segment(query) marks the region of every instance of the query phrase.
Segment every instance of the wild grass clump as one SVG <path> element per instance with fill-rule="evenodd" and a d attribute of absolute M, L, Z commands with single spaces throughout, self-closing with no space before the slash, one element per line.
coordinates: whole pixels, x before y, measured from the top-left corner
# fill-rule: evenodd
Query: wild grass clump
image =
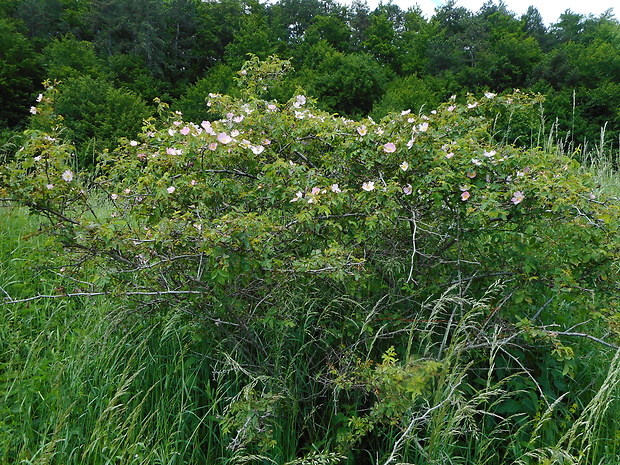
<path fill-rule="evenodd" d="M 620 167 L 620 152 L 614 152 L 613 146 L 606 141 L 604 126 L 601 130 L 601 137 L 599 142 L 592 147 L 585 146 L 583 150 L 582 159 L 582 163 L 585 170 L 593 174 L 598 183 L 598 194 L 605 196 L 606 195 L 620 199 L 620 176 L 618 176 L 618 171 Z"/>
<path fill-rule="evenodd" d="M 109 298 L 94 297 L 89 299 L 39 299 L 3 306 L 0 327 L 2 345 L 0 379 L 0 463 L 62 464 L 144 463 L 206 463 L 207 457 L 217 457 L 220 444 L 215 437 L 218 403 L 206 360 L 196 353 L 193 331 L 178 313 L 148 319 L 128 314 L 122 304 Z M 25 240 L 38 226 L 19 209 L 5 210 L 5 221 L 1 226 L 0 287 L 16 298 L 34 293 L 50 294 L 59 285 L 68 285 L 61 278 L 24 264 L 35 250 L 36 239 Z"/>

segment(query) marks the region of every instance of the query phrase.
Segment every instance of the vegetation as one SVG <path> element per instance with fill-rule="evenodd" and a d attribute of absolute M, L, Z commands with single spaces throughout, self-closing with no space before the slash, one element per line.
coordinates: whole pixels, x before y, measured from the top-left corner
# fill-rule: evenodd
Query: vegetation
<path fill-rule="evenodd" d="M 210 93 L 207 100 L 208 118 L 196 123 L 160 100 L 154 116 L 146 118 L 139 133 L 99 152 L 87 170 L 71 140 L 76 136 L 58 109 L 64 101 L 63 87 L 50 82 L 38 98 L 18 151 L 7 150 L 0 171 L 0 196 L 6 204 L 0 277 L 4 308 L 2 316 L 0 459 L 3 463 L 280 463 L 466 463 L 470 464 L 615 463 L 619 456 L 616 422 L 620 376 L 618 353 L 618 202 L 613 185 L 583 169 L 539 123 L 540 95 L 518 92 L 449 98 L 436 107 L 395 112 L 378 121 L 365 116 L 356 120 L 331 114 L 298 88 L 287 101 L 278 98 L 290 84 L 291 61 L 252 56 L 238 72 L 236 96 Z M 587 160 L 598 174 L 606 167 L 602 140 L 600 155 Z"/>
<path fill-rule="evenodd" d="M 501 3 L 488 2 L 476 13 L 449 2 L 430 18 L 387 2 L 371 11 L 363 1 L 344 6 L 329 0 L 281 0 L 269 3 L 241 0 L 0 0 L 0 464 L 406 464 L 616 464 L 620 457 L 617 422 L 620 375 L 619 255 L 620 25 L 611 13 L 586 17 L 567 11 L 547 28 L 533 6 L 519 19 Z"/>
<path fill-rule="evenodd" d="M 618 54 L 620 26 L 611 11 L 598 17 L 577 15 L 568 10 L 547 27 L 534 6 L 519 18 L 502 3 L 490 1 L 474 13 L 451 1 L 436 9 L 432 18 L 425 18 L 417 8 L 404 11 L 389 1 L 372 10 L 361 0 L 347 6 L 328 0 L 283 0 L 265 3 L 243 0 L 200 1 L 196 0 L 1 0 L 0 5 L 0 131 L 3 141 L 30 125 L 28 112 L 45 81 L 58 81 L 63 94 L 57 103 L 82 164 L 91 164 L 94 150 L 113 149 L 121 136 L 134 137 L 137 122 L 155 110 L 154 98 L 159 98 L 198 123 L 205 118 L 204 91 L 236 95 L 235 74 L 251 52 L 263 60 L 274 54 L 292 61 L 294 69 L 270 97 L 286 102 L 300 86 L 325 110 L 360 119 L 370 114 L 377 120 L 391 112 L 437 105 L 453 95 L 512 92 L 515 88 L 547 96 L 542 106 L 546 132 L 554 125 L 571 150 L 599 141 L 600 128 L 606 126 L 608 149 L 617 151 L 620 127 L 620 59 Z M 135 115 L 117 118 L 131 107 Z"/>

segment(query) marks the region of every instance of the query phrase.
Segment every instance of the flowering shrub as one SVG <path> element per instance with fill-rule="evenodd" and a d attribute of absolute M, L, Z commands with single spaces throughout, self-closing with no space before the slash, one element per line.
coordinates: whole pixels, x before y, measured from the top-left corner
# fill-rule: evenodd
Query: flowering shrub
<path fill-rule="evenodd" d="M 73 146 L 62 139 L 62 120 L 54 110 L 55 88 L 50 85 L 31 112 L 36 123 L 12 161 L 0 168 L 0 198 L 25 206 L 45 219 L 40 230 L 64 248 L 56 272 L 68 278 L 60 293 L 71 295 L 104 293 L 122 296 L 144 309 L 179 308 L 193 317 L 226 354 L 223 364 L 234 356 L 236 366 L 252 367 L 260 376 L 252 377 L 246 367 L 230 376 L 236 384 L 242 372 L 248 379 L 243 391 L 221 414 L 221 431 L 231 439 L 229 449 L 259 452 L 277 446 L 273 424 L 274 411 L 304 408 L 285 383 L 298 376 L 280 375 L 281 361 L 295 339 L 302 345 L 290 360 L 304 359 L 308 374 L 295 389 L 303 389 L 309 416 L 321 414 L 324 388 L 313 386 L 327 379 L 348 394 L 358 389 L 378 397 L 367 417 L 353 411 L 337 418 L 343 424 L 336 442 L 343 452 L 376 428 L 404 425 L 406 414 L 419 407 L 438 376 L 448 376 L 463 350 L 488 346 L 490 336 L 515 344 L 519 333 L 523 349 L 534 338 L 548 345 L 561 373 L 570 373 L 573 352 L 560 341 L 564 328 L 606 315 L 615 331 L 617 283 L 617 206 L 602 198 L 574 160 L 542 150 L 509 145 L 492 130 L 507 125 L 506 119 L 531 110 L 540 97 L 522 94 L 471 96 L 461 105 L 454 98 L 430 112 L 392 114 L 380 121 L 354 121 L 320 111 L 302 91 L 284 103 L 261 98 L 289 66 L 273 57 L 266 61 L 250 60 L 240 72 L 243 99 L 210 93 L 207 104 L 220 119 L 190 122 L 160 103 L 160 118 L 146 120 L 142 132 L 99 157 L 96 173 L 76 170 Z M 383 364 L 376 365 L 370 358 L 382 352 L 376 335 L 362 358 L 361 341 L 385 330 L 391 335 Z M 458 355 L 442 349 L 448 338 L 459 343 Z M 328 310 L 316 313 L 306 308 L 307 299 Z M 424 359 L 408 358 L 417 345 Z M 425 304 L 440 295 L 440 304 Z M 473 314 L 464 308 L 476 301 Z M 438 333 L 444 341 L 435 348 Z"/>
<path fill-rule="evenodd" d="M 105 283 L 106 289 L 137 294 L 202 295 L 193 303 L 208 311 L 232 305 L 241 311 L 282 283 L 330 282 L 350 290 L 368 289 L 427 298 L 455 284 L 474 293 L 498 279 L 511 283 L 503 307 L 525 315 L 552 297 L 556 306 L 576 305 L 575 312 L 582 313 L 583 290 L 607 289 L 612 281 L 616 211 L 596 197 L 596 189 L 573 160 L 533 148 L 527 149 L 494 142 L 491 131 L 494 116 L 528 111 L 540 97 L 517 93 L 501 96 L 490 93 L 459 106 L 454 99 L 428 113 L 401 112 L 379 121 L 353 121 L 316 110 L 311 99 L 300 93 L 287 102 L 266 101 L 257 97 L 288 68 L 288 63 L 272 59 L 266 61 L 250 60 L 239 74 L 245 90 L 243 100 L 211 93 L 207 103 L 222 119 L 190 123 L 160 104 L 161 120 L 150 119 L 133 140 L 123 140 L 118 150 L 100 155 L 97 178 L 88 173 L 76 173 L 72 166 L 73 146 L 62 141 L 58 117 L 53 113 L 54 87 L 39 97 L 32 117 L 45 119 L 52 132 L 30 131 L 14 162 L 1 169 L 2 195 L 48 218 L 49 230 L 67 249 L 67 268 L 77 273 L 88 260 L 103 261 L 105 271 L 93 278 L 91 290 Z"/>

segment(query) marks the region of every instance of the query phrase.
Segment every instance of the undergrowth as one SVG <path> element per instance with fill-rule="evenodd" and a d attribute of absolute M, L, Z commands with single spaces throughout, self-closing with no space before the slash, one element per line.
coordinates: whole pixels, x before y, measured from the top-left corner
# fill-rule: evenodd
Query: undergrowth
<path fill-rule="evenodd" d="M 4 305 L 1 317 L 0 464 L 149 464 L 238 463 L 319 464 L 460 463 L 464 464 L 615 463 L 618 453 L 615 419 L 618 414 L 618 355 L 611 361 L 599 347 L 582 345 L 588 359 L 577 364 L 573 377 L 550 376 L 551 383 L 566 383 L 557 399 L 549 397 L 543 376 L 527 372 L 500 331 L 476 341 L 479 318 L 488 311 L 487 297 L 474 302 L 449 293 L 426 305 L 430 316 L 427 321 L 388 323 L 378 317 L 389 302 L 378 300 L 371 308 L 345 299 L 327 302 L 316 291 L 289 297 L 277 313 L 262 316 L 259 325 L 233 330 L 245 333 L 247 347 L 243 347 L 222 328 L 219 339 L 214 332 L 219 325 L 197 325 L 184 309 L 151 315 L 132 312 L 131 302 L 120 303 L 109 297 L 43 299 Z M 38 226 L 20 210 L 6 210 L 2 227 L 0 285 L 13 299 L 39 293 L 58 293 L 60 286 L 70 286 L 50 270 L 38 269 L 32 255 L 40 250 L 39 239 L 30 235 Z M 524 414 L 523 401 L 532 400 L 532 416 Z M 380 361 L 370 360 L 376 353 L 384 353 Z M 260 334 L 260 327 L 278 329 Z M 264 341 L 264 334 L 281 335 Z M 453 319 L 454 324 L 432 324 Z M 340 310 L 348 306 L 347 319 Z"/>
<path fill-rule="evenodd" d="M 214 401 L 215 390 L 210 384 L 209 372 L 202 358 L 193 353 L 192 331 L 174 315 L 146 320 L 127 313 L 117 301 L 96 297 L 88 300 L 74 299 L 44 299 L 3 306 L 0 316 L 1 363 L 0 376 L 0 464 L 14 464 L 185 463 L 205 463 L 207 457 L 219 457 L 220 442 L 216 440 L 214 425 L 218 403 Z M 28 265 L 33 254 L 40 250 L 32 241 L 24 240 L 38 226 L 24 216 L 24 211 L 4 209 L 3 215 L 0 268 L 0 287 L 14 298 L 35 293 L 59 293 L 58 287 L 70 285 Z"/>

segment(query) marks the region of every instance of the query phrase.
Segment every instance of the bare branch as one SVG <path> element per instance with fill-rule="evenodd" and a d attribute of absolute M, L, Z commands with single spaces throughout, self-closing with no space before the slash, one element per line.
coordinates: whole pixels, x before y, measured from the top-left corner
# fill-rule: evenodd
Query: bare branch
<path fill-rule="evenodd" d="M 316 166 L 304 155 L 300 152 L 296 150 L 293 153 L 299 157 L 311 167 L 316 169 Z"/>
<path fill-rule="evenodd" d="M 4 299 L 1 303 L 6 304 L 14 304 L 32 301 L 42 299 L 55 299 L 67 297 L 93 297 L 107 295 L 115 295 L 110 292 L 77 292 L 75 293 L 56 294 L 44 295 L 44 294 L 16 300 L 9 297 Z M 206 291 L 195 291 L 189 290 L 185 291 L 181 290 L 173 291 L 175 290 L 169 290 L 165 291 L 141 291 L 125 292 L 120 295 L 127 296 L 151 296 L 174 295 L 186 295 L 190 294 L 197 295 L 204 294 Z"/>
<path fill-rule="evenodd" d="M 553 336 L 581 337 L 589 339 L 596 342 L 613 349 L 617 350 L 619 347 L 615 345 L 596 337 L 586 333 L 573 332 L 565 331 L 548 331 L 544 330 L 544 332 Z"/>
<path fill-rule="evenodd" d="M 35 210 L 48 213 L 64 221 L 75 225 L 79 225 L 80 223 L 72 219 L 67 217 L 60 213 L 48 207 L 41 206 L 40 204 L 28 202 L 24 205 Z"/>
<path fill-rule="evenodd" d="M 248 173 L 243 172 L 239 170 L 231 169 L 232 170 L 224 169 L 217 170 L 215 169 L 210 169 L 206 170 L 203 170 L 204 172 L 209 173 L 218 173 L 229 174 L 246 177 L 256 180 L 258 179 L 258 177 Z"/>

